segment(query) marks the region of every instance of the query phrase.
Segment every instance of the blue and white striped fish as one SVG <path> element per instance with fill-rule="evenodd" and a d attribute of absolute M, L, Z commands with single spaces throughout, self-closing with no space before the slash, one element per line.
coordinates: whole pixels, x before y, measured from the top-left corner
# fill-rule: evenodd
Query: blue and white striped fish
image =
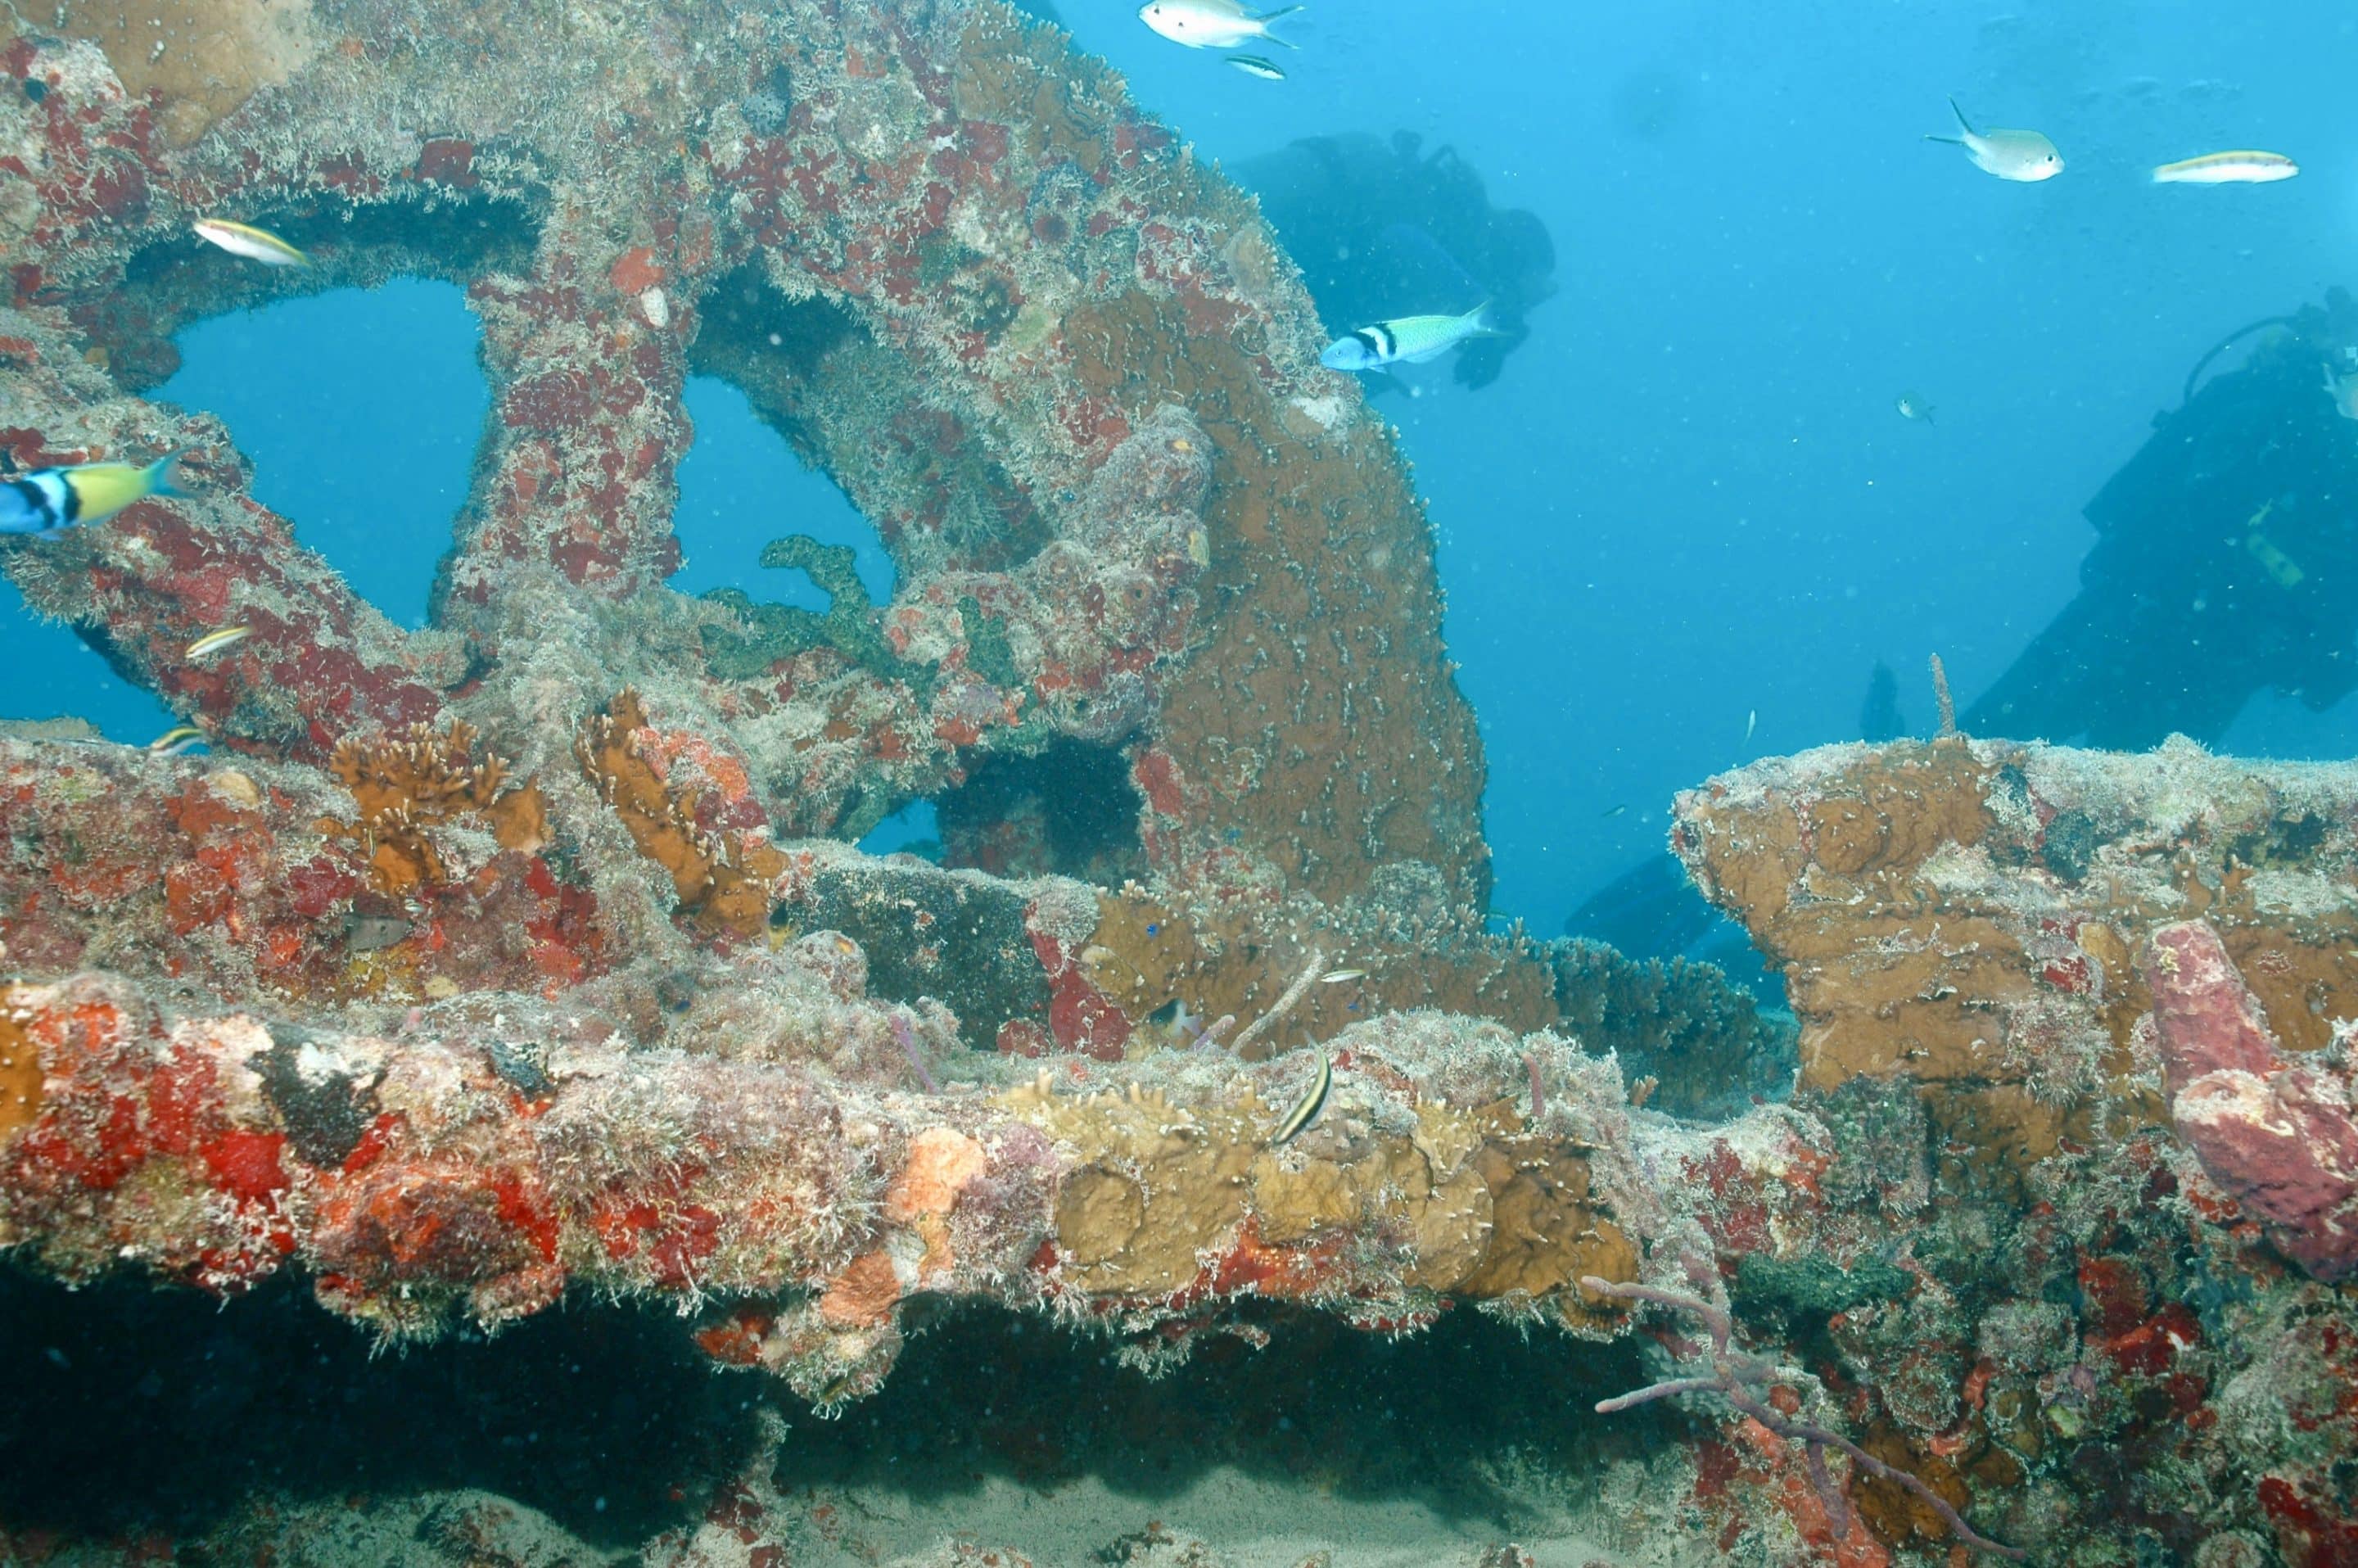
<path fill-rule="evenodd" d="M 169 481 L 170 467 L 179 455 L 177 451 L 144 467 L 117 462 L 101 462 L 32 470 L 0 483 L 0 535 L 51 535 L 77 524 L 103 522 L 133 503 L 152 494 L 177 495 Z"/>
<path fill-rule="evenodd" d="M 1330 369 L 1348 372 L 1372 370 L 1397 362 L 1422 363 L 1437 358 L 1470 338 L 1504 335 L 1489 319 L 1490 304 L 1486 303 L 1461 316 L 1432 315 L 1403 318 L 1363 327 L 1328 345 L 1321 355 L 1321 363 Z"/>

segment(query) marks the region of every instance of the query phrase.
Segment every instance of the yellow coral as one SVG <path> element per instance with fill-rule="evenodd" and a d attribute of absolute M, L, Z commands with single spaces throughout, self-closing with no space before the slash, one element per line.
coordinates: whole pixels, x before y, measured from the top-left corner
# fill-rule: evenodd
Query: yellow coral
<path fill-rule="evenodd" d="M 42 1097 L 43 1074 L 35 1044 L 14 1012 L 14 989 L 0 997 L 0 1136 L 29 1124 L 39 1113 Z"/>
<path fill-rule="evenodd" d="M 396 896 L 447 879 L 448 871 L 423 828 L 475 813 L 486 818 L 500 847 L 532 853 L 546 841 L 546 803 L 535 785 L 507 789 L 507 762 L 495 756 L 475 759 L 476 732 L 462 721 L 452 720 L 445 730 L 416 723 L 400 735 L 344 740 L 330 765 L 360 807 L 357 823 L 325 822 L 322 829 L 363 842 L 370 858 L 370 880 L 376 892 Z"/>
<path fill-rule="evenodd" d="M 751 937 L 765 931 L 770 912 L 769 883 L 784 869 L 784 855 L 767 844 L 744 849 L 725 836 L 707 832 L 697 825 L 690 802 L 674 794 L 662 773 L 643 754 L 639 733 L 649 726 L 639 695 L 626 688 L 616 696 L 606 713 L 593 716 L 576 741 L 575 756 L 643 853 L 664 867 L 671 877 L 682 909 L 701 929 Z"/>

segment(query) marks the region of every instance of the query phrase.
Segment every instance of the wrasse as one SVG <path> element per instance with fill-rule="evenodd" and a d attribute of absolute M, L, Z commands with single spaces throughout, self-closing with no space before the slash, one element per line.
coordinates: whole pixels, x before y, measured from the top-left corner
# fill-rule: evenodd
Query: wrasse
<path fill-rule="evenodd" d="M 178 495 L 169 481 L 169 469 L 180 454 L 177 451 L 143 467 L 117 462 L 100 462 L 33 470 L 0 485 L 0 535 L 51 535 L 77 524 L 103 522 L 147 495 Z"/>
<path fill-rule="evenodd" d="M 242 624 L 223 628 L 209 633 L 191 642 L 184 651 L 184 658 L 189 662 L 198 662 L 246 639 L 251 633 L 251 628 Z"/>
<path fill-rule="evenodd" d="M 1282 81 L 1285 80 L 1285 72 L 1273 62 L 1262 57 L 1251 55 L 1235 55 L 1228 58 L 1227 62 L 1240 72 L 1264 81 Z"/>
<path fill-rule="evenodd" d="M 264 229 L 227 220 L 205 219 L 192 224 L 193 232 L 200 238 L 237 256 L 272 266 L 311 267 L 312 261 L 303 251 Z"/>
<path fill-rule="evenodd" d="M 2154 183 L 2225 184 L 2274 182 L 2293 178 L 2300 171 L 2294 160 L 2276 153 L 2255 150 L 2232 150 L 2209 154 L 2159 166 L 2152 171 Z"/>
<path fill-rule="evenodd" d="M 148 744 L 146 750 L 152 754 L 161 756 L 178 756 L 209 743 L 203 731 L 193 725 L 180 725 L 168 730 Z"/>
<path fill-rule="evenodd" d="M 1362 968 L 1345 968 L 1330 971 L 1321 976 L 1321 983 L 1331 985 L 1352 982 L 1366 978 L 1368 971 Z"/>
<path fill-rule="evenodd" d="M 1505 335 L 1490 320 L 1487 302 L 1461 316 L 1433 315 L 1403 318 L 1363 327 L 1329 344 L 1320 356 L 1322 366 L 1339 371 L 1363 371 L 1399 362 L 1422 363 L 1435 359 L 1471 338 Z"/>

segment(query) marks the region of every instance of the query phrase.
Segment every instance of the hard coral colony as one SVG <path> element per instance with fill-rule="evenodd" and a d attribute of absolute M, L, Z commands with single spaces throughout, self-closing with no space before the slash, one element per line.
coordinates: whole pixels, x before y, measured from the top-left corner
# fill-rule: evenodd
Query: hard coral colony
<path fill-rule="evenodd" d="M 684 27 L 664 5 L 348 7 L 284 35 L 224 5 L 214 33 L 142 65 L 90 40 L 0 22 L 0 348 L 12 384 L 0 451 L 27 470 L 186 447 L 186 490 L 5 557 L 32 606 L 101 633 L 115 660 L 212 741 L 214 758 L 1 739 L 0 1240 L 19 1266 L 74 1283 L 128 1267 L 232 1297 L 282 1271 L 389 1339 L 492 1330 L 590 1294 L 674 1303 L 705 1354 L 835 1409 L 880 1387 L 930 1298 L 1045 1310 L 1163 1371 L 1206 1336 L 1319 1314 L 1398 1335 L 1459 1305 L 1563 1331 L 1563 1356 L 1631 1338 L 1697 1398 L 1654 1475 L 1676 1498 L 1641 1528 L 1752 1561 L 1929 1559 L 1954 1545 L 2056 1555 L 2117 1540 L 2198 1561 L 2349 1561 L 2358 1337 L 2348 1332 L 2351 1087 L 2334 1020 L 2352 1016 L 2358 776 L 2242 767 L 2179 750 L 2132 759 L 1947 738 L 1761 762 L 1682 798 L 1674 842 L 1696 879 L 1787 969 L 1799 1025 L 1799 1091 L 1711 1121 L 1671 1114 L 1784 1040 L 1713 979 L 1486 934 L 1478 738 L 1444 660 L 1429 532 L 1383 427 L 1317 366 L 1314 319 L 1249 205 L 1056 34 L 994 5 L 779 3 Z M 146 402 L 181 325 L 252 301 L 405 275 L 463 284 L 481 320 L 493 411 L 428 630 L 390 623 L 258 503 L 218 423 Z M 902 582 L 882 606 L 806 540 L 763 557 L 829 573 L 827 613 L 675 594 L 670 516 L 688 374 L 724 374 L 836 477 L 892 545 Z M 968 793 L 1001 808 L 944 814 L 954 871 L 844 843 L 906 801 Z M 191 221 L 263 213 L 313 265 L 263 273 L 184 244 Z M 1709 1328 L 1708 1353 L 1635 1314 L 1666 1303 Z M 460 57 L 576 62 L 487 79 Z M 201 662 L 189 644 L 230 624 L 250 635 Z"/>

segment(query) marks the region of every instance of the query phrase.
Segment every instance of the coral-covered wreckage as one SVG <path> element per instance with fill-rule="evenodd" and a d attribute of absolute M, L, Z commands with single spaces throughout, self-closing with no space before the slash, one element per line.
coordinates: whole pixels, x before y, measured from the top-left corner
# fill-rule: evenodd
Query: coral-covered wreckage
<path fill-rule="evenodd" d="M 2358 1562 L 2358 1124 L 2344 1025 L 2358 1011 L 2358 776 L 2164 752 L 2134 759 L 1952 739 L 1766 762 L 1681 799 L 1673 847 L 1788 975 L 1798 1046 L 1708 972 L 1487 934 L 1479 741 L 1443 649 L 1430 535 L 1387 432 L 1317 356 L 1309 302 L 1253 208 L 1055 31 L 984 0 L 712 8 L 657 1 L 234 0 L 190 8 L 95 1 L 0 17 L 0 453 L 14 470 L 183 449 L 182 489 L 87 529 L 5 546 L 10 578 L 210 739 L 203 758 L 50 739 L 0 740 L 0 1240 L 17 1268 L 74 1283 L 132 1270 L 232 1298 L 282 1271 L 391 1341 L 496 1329 L 575 1296 L 668 1299 L 702 1355 L 838 1407 L 889 1376 L 914 1303 L 960 1298 L 1052 1312 L 1154 1371 L 1210 1332 L 1266 1333 L 1266 1302 L 1400 1336 L 1461 1304 L 1564 1330 L 1563 1355 L 1635 1336 L 1667 1377 L 1699 1355 L 1685 1300 L 1731 1319 L 1719 1379 L 1774 1422 L 1695 1390 L 1674 1503 L 1622 1524 L 1760 1561 L 1927 1561 L 1962 1548 L 1952 1523 L 2052 1561 Z M 481 319 L 493 409 L 426 630 L 395 627 L 249 494 L 249 469 L 214 419 L 141 399 L 176 363 L 170 334 L 202 315 L 405 274 L 461 283 Z M 667 589 L 687 375 L 729 379 L 878 525 L 900 570 L 889 604 L 784 519 L 764 563 L 806 570 L 832 598 L 824 613 Z M 259 221 L 311 253 L 310 270 L 260 270 L 188 240 L 206 215 Z M 949 867 L 850 848 L 879 818 L 936 800 Z M 231 623 L 252 635 L 204 663 L 188 644 Z"/>

